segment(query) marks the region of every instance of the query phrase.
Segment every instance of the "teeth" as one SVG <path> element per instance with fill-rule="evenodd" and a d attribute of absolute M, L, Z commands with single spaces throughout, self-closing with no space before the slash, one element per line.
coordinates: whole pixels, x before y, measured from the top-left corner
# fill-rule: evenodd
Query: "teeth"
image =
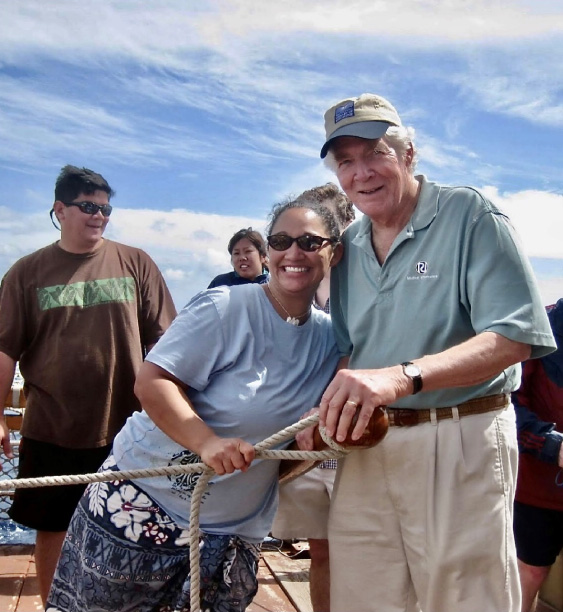
<path fill-rule="evenodd" d="M 300 267 L 286 266 L 285 269 L 286 271 L 293 272 L 305 272 L 307 269 L 308 268 Z"/>

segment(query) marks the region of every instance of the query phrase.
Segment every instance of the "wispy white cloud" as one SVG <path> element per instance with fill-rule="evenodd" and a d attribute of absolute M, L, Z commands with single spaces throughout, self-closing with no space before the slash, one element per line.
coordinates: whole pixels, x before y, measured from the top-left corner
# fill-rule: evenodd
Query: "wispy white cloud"
<path fill-rule="evenodd" d="M 90 0 L 54 0 L 47 3 L 40 0 L 4 0 L 2 4 L 3 24 L 0 28 L 0 52 L 9 62 L 22 53 L 37 51 L 58 55 L 66 49 L 79 61 L 93 54 L 108 58 L 118 54 L 152 65 L 180 67 L 185 52 L 201 49 L 214 49 L 225 53 L 234 52 L 233 62 L 258 39 L 269 40 L 278 35 L 315 33 L 369 35 L 385 41 L 392 37 L 411 47 L 444 42 L 508 40 L 544 36 L 561 30 L 562 20 L 561 7 L 552 2 L 488 0 L 359 0 L 348 2 L 341 0 L 314 0 L 304 3 L 300 0 L 282 0 L 273 5 L 259 0 L 224 0 L 186 4 L 181 0 L 168 0 L 152 5 L 140 0 L 131 0 L 127 2 Z"/>
<path fill-rule="evenodd" d="M 167 268 L 162 271 L 164 278 L 170 281 L 182 281 L 185 279 L 186 275 L 184 270 L 175 268 Z"/>
<path fill-rule="evenodd" d="M 273 4 L 259 0 L 222 0 L 193 3 L 177 0 L 148 3 L 143 0 L 2 0 L 0 12 L 0 167 L 3 177 L 16 175 L 10 192 L 30 207 L 44 208 L 47 197 L 36 184 L 68 162 L 115 169 L 117 192 L 121 194 L 121 182 L 143 183 L 126 197 L 140 209 L 116 207 L 107 235 L 146 249 L 162 267 L 179 303 L 230 266 L 225 244 L 234 231 L 249 224 L 263 229 L 261 214 L 277 199 L 334 179 L 317 157 L 323 138 L 322 114 L 329 105 L 343 97 L 371 90 L 388 96 L 399 108 L 404 121 L 417 127 L 421 171 L 440 181 L 491 186 L 490 194 L 505 207 L 523 236 L 530 255 L 563 258 L 553 228 L 560 224 L 561 197 L 549 191 L 562 185 L 559 157 L 524 142 L 535 130 L 563 128 L 561 88 L 563 65 L 556 51 L 563 43 L 563 7 L 555 0 L 281 0 Z M 14 212 L 11 202 L 5 202 L 0 225 L 0 271 L 25 253 L 57 238 L 44 213 L 36 216 Z M 522 144 L 513 152 L 501 140 L 513 131 L 513 119 L 522 133 Z M 225 199 L 227 216 L 198 213 L 194 209 L 209 210 L 214 198 Z M 162 211 L 172 190 L 179 190 L 181 209 Z M 503 133 L 488 126 L 504 120 Z M 240 201 L 250 202 L 239 211 Z"/>
<path fill-rule="evenodd" d="M 517 193 L 499 193 L 497 187 L 484 187 L 483 192 L 503 210 L 511 220 L 522 239 L 525 250 L 529 257 L 550 258 L 557 258 L 562 260 L 562 275 L 563 273 L 563 242 L 560 237 L 560 230 L 563 225 L 563 195 L 533 190 L 522 191 Z"/>
<path fill-rule="evenodd" d="M 523 40 L 519 45 L 506 48 L 497 48 L 493 46 L 483 49 L 468 50 L 465 69 L 450 75 L 451 81 L 460 87 L 461 95 L 466 96 L 473 106 L 488 112 L 527 120 L 530 124 L 563 127 L 563 105 L 560 100 L 560 84 L 563 77 L 563 67 L 559 53 L 554 53 L 554 49 L 561 48 L 561 35 L 563 31 L 563 24 L 560 25 L 558 38 L 552 36 L 545 40 L 535 40 L 533 44 L 529 41 Z"/>
<path fill-rule="evenodd" d="M 554 304 L 559 299 L 563 298 L 563 272 L 559 278 L 538 278 L 538 284 L 544 305 Z"/>
<path fill-rule="evenodd" d="M 0 27 L 0 54 L 6 67 L 24 71 L 24 76 L 4 76 L 0 86 L 0 138 L 5 145 L 0 151 L 3 162 L 39 164 L 53 157 L 72 153 L 77 144 L 107 160 L 130 164 L 164 165 L 170 160 L 216 160 L 222 164 L 220 132 L 224 141 L 241 143 L 239 155 L 258 161 L 274 157 L 316 158 L 322 135 L 321 115 L 325 107 L 343 95 L 383 87 L 399 92 L 410 81 L 409 68 L 413 61 L 423 74 L 426 69 L 417 51 L 445 52 L 459 58 L 460 70 L 436 72 L 435 79 L 455 83 L 475 110 L 490 111 L 552 125 L 561 125 L 563 112 L 554 92 L 560 79 L 546 79 L 545 61 L 560 77 L 563 69 L 545 40 L 561 31 L 563 11 L 549 1 L 422 0 L 282 1 L 274 5 L 256 0 L 235 0 L 186 4 L 180 0 L 169 0 L 153 5 L 141 1 L 43 0 L 3 0 Z M 463 169 L 469 162 L 455 141 L 464 117 L 462 108 L 446 122 L 445 133 L 454 144 L 442 143 L 437 137 L 425 145 L 430 165 Z M 89 77 L 95 71 L 104 74 L 101 91 L 88 92 Z M 404 120 L 415 119 L 422 112 L 412 103 L 403 103 Z M 72 83 L 81 83 L 79 92 L 72 89 L 64 76 L 70 71 L 77 72 Z M 53 63 L 45 80 L 38 77 L 49 58 Z M 160 121 L 147 117 L 151 107 L 162 115 Z M 121 97 L 127 98 L 127 113 L 116 102 Z M 187 122 L 194 114 L 203 121 Z"/>

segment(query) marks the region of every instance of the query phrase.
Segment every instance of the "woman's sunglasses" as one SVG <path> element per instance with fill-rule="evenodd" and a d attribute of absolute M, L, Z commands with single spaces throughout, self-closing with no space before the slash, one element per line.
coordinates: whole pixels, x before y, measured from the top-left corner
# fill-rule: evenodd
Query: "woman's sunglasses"
<path fill-rule="evenodd" d="M 83 213 L 91 215 L 97 214 L 100 210 L 104 217 L 110 217 L 112 210 L 112 206 L 108 204 L 100 205 L 90 201 L 84 201 L 80 202 L 62 202 L 66 207 L 75 206 L 79 208 Z"/>
<path fill-rule="evenodd" d="M 268 246 L 277 251 L 284 251 L 290 248 L 295 241 L 300 249 L 307 252 L 313 252 L 318 250 L 327 242 L 331 244 L 339 241 L 333 238 L 327 238 L 320 236 L 305 234 L 295 238 L 285 234 L 274 234 L 267 237 Z"/>

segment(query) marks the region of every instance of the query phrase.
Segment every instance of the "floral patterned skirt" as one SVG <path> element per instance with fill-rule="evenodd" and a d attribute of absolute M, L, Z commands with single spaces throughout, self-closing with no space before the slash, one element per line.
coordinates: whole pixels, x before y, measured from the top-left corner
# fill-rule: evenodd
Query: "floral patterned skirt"
<path fill-rule="evenodd" d="M 152 499 L 131 481 L 90 483 L 75 512 L 65 540 L 49 596 L 46 612 L 190 612 L 190 572 L 188 531 L 179 527 Z M 257 570 L 260 546 L 245 541 L 236 536 L 202 534 L 200 541 L 201 610 L 217 612 L 243 612 L 257 593 Z M 118 470 L 111 454 L 99 471 Z"/>

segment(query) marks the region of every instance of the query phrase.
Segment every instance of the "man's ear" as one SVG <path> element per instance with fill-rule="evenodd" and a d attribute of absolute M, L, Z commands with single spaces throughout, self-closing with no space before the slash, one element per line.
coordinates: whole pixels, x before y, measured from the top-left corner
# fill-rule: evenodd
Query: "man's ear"
<path fill-rule="evenodd" d="M 330 263 L 330 267 L 333 267 L 337 265 L 340 261 L 344 253 L 344 248 L 341 242 L 340 242 L 336 244 L 336 245 L 333 249 L 333 251 Z"/>
<path fill-rule="evenodd" d="M 409 145 L 405 153 L 405 165 L 409 168 L 411 167 L 414 157 L 414 148 L 412 143 L 409 143 Z"/>
<path fill-rule="evenodd" d="M 53 205 L 53 209 L 59 223 L 61 222 L 61 218 L 64 218 L 64 211 L 66 207 L 64 205 L 61 201 L 57 200 L 56 200 Z"/>

